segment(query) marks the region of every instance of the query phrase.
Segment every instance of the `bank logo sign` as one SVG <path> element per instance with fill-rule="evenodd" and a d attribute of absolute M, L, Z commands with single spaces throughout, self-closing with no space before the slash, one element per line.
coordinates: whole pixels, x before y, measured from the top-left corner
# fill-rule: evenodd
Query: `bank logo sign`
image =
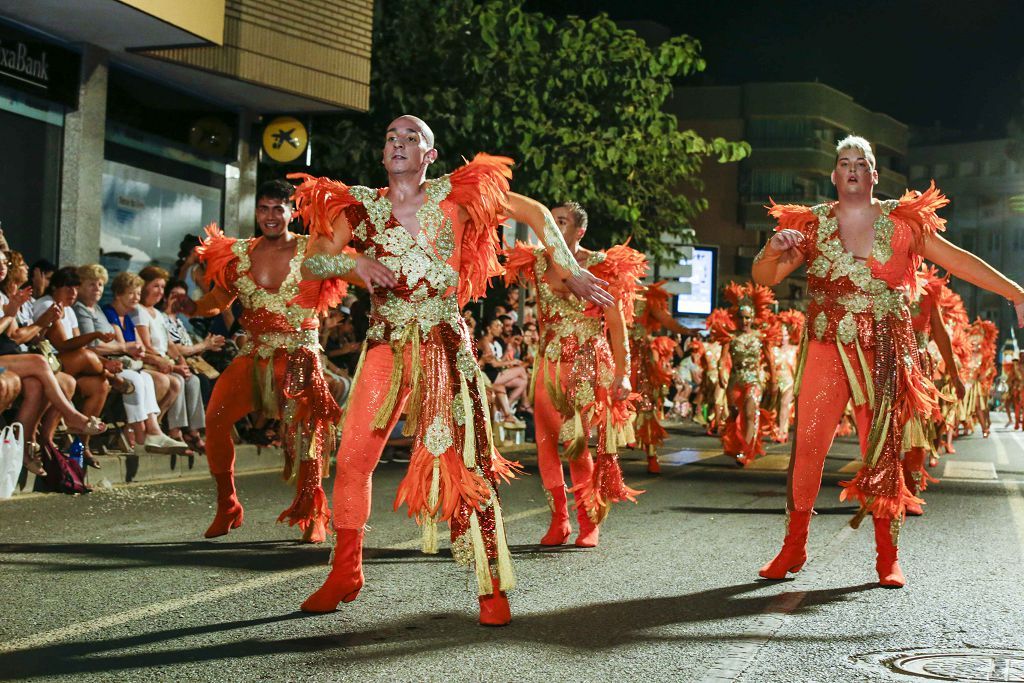
<path fill-rule="evenodd" d="M 47 53 L 41 49 L 35 54 L 30 53 L 30 47 L 22 42 L 13 42 L 0 40 L 0 72 L 7 76 L 41 88 L 46 89 L 49 83 L 48 62 Z"/>
<path fill-rule="evenodd" d="M 79 55 L 54 43 L 46 42 L 33 35 L 0 23 L 0 86 L 17 89 L 33 95 L 55 101 L 71 108 L 77 107 L 80 60 Z"/>

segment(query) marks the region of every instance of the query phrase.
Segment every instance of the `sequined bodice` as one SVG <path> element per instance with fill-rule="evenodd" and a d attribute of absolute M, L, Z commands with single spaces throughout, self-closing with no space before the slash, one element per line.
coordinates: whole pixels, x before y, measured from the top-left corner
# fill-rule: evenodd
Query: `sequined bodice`
<path fill-rule="evenodd" d="M 731 383 L 748 384 L 763 384 L 763 372 L 761 363 L 763 343 L 760 332 L 754 331 L 738 333 L 730 342 L 729 347 L 732 364 L 732 371 L 730 377 Z"/>
<path fill-rule="evenodd" d="M 875 234 L 870 258 L 866 261 L 856 259 L 843 245 L 840 236 L 838 219 L 832 213 L 835 203 L 821 204 L 810 209 L 818 219 L 814 239 L 808 241 L 805 251 L 807 263 L 809 303 L 807 316 L 813 338 L 823 342 L 837 340 L 846 345 L 859 338 L 864 346 L 872 345 L 873 323 L 889 315 L 902 315 L 908 304 L 907 293 L 914 279 L 919 259 L 912 250 L 910 227 L 889 217 L 898 204 L 898 200 L 881 201 L 881 213 L 874 223 Z"/>
<path fill-rule="evenodd" d="M 377 288 L 371 297 L 371 325 L 367 333 L 368 340 L 390 342 L 404 338 L 416 327 L 424 339 L 433 328 L 442 323 L 447 323 L 457 330 L 462 324 L 456 293 L 459 280 L 457 265 L 458 254 L 454 219 L 458 208 L 445 202 L 452 188 L 449 176 L 425 182 L 425 202 L 416 213 L 421 228 L 414 238 L 394 215 L 391 202 L 384 191 L 358 186 L 350 188 L 350 192 L 361 204 L 350 209 L 349 220 L 354 226 L 352 244 L 359 251 L 379 261 L 393 271 L 398 279 L 398 285 L 390 289 Z"/>
<path fill-rule="evenodd" d="M 792 382 L 793 376 L 793 372 L 796 362 L 797 347 L 794 345 L 787 345 L 785 346 L 777 346 L 772 348 L 772 357 L 778 381 L 782 383 L 787 380 Z"/>
<path fill-rule="evenodd" d="M 541 335 L 540 350 L 548 359 L 557 360 L 562 356 L 564 343 L 570 342 L 573 348 L 578 348 L 588 339 L 603 335 L 602 320 L 587 314 L 587 303 L 574 295 L 562 296 L 556 293 L 543 278 L 549 266 L 543 248 L 535 250 L 535 272 L 538 291 L 537 315 Z M 588 268 L 603 261 L 605 255 L 600 252 L 593 252 L 584 266 Z"/>

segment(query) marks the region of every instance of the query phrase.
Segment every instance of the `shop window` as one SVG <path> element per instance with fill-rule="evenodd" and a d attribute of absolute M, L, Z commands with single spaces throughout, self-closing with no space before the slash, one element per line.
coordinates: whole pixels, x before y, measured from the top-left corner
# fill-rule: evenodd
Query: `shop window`
<path fill-rule="evenodd" d="M 969 177 L 977 175 L 978 169 L 977 161 L 973 160 L 960 161 L 957 170 L 957 175 L 960 177 Z"/>
<path fill-rule="evenodd" d="M 911 166 L 910 175 L 911 179 L 922 179 L 927 177 L 928 171 L 928 167 L 925 165 L 916 164 Z"/>

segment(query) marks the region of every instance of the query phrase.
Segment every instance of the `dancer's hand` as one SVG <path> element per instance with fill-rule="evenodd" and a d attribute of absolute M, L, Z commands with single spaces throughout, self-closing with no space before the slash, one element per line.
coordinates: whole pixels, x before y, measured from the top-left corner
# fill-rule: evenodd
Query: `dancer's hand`
<path fill-rule="evenodd" d="M 10 297 L 8 302 L 3 308 L 4 315 L 8 317 L 15 317 L 22 306 L 32 298 L 32 290 L 28 288 L 18 290 Z"/>
<path fill-rule="evenodd" d="M 802 257 L 802 253 L 800 246 L 804 240 L 804 235 L 800 231 L 792 229 L 785 229 L 776 233 L 771 239 L 769 243 L 772 249 L 781 253 L 783 261 Z"/>
<path fill-rule="evenodd" d="M 614 401 L 621 401 L 627 399 L 632 390 L 629 379 L 624 375 L 615 375 L 609 388 L 610 395 Z"/>
<path fill-rule="evenodd" d="M 397 285 L 398 280 L 394 273 L 388 268 L 376 260 L 361 254 L 355 256 L 356 264 L 354 271 L 363 281 L 371 295 L 375 286 L 380 286 L 386 288 L 391 288 Z"/>
<path fill-rule="evenodd" d="M 963 399 L 966 393 L 965 387 L 960 377 L 956 375 L 953 379 L 953 384 L 956 395 L 959 400 Z"/>
<path fill-rule="evenodd" d="M 574 294 L 601 307 L 612 306 L 615 302 L 614 298 L 603 288 L 609 283 L 595 276 L 587 270 L 581 269 L 579 273 L 566 279 L 565 284 Z"/>
<path fill-rule="evenodd" d="M 1024 301 L 1015 304 L 1014 307 L 1017 319 L 1018 328 L 1024 328 Z"/>

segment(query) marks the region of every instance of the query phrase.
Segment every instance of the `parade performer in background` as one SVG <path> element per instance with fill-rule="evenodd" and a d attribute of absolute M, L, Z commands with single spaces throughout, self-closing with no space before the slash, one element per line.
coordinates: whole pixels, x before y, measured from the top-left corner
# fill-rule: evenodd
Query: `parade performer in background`
<path fill-rule="evenodd" d="M 978 318 L 971 324 L 967 335 L 971 356 L 970 365 L 974 380 L 972 392 L 967 401 L 972 407 L 970 412 L 981 426 L 983 438 L 988 438 L 991 430 L 990 404 L 992 399 L 992 392 L 996 377 L 996 344 L 998 337 L 998 329 L 992 321 Z"/>
<path fill-rule="evenodd" d="M 411 462 L 397 493 L 396 507 L 404 503 L 423 528 L 423 551 L 437 552 L 437 522 L 446 521 L 450 528 L 453 555 L 458 562 L 475 565 L 481 624 L 504 625 L 512 619 L 505 591 L 515 585 L 496 485 L 499 478 L 512 476 L 512 466 L 495 451 L 483 378 L 475 359 L 470 331 L 459 310 L 468 300 L 484 294 L 488 278 L 501 272 L 497 257 L 497 225 L 508 216 L 531 226 L 548 249 L 557 280 L 580 297 L 604 305 L 614 303 L 599 280 L 578 265 L 545 206 L 509 191 L 510 159 L 482 154 L 451 174 L 427 181 L 427 168 L 437 157 L 432 130 L 417 116 L 395 118 L 384 134 L 382 162 L 388 174 L 388 188 L 372 189 L 304 175 L 294 198 L 313 239 L 302 273 L 313 280 L 355 273 L 369 287 L 372 305 L 369 328 L 347 406 L 338 453 L 333 508 L 337 541 L 330 572 L 324 584 L 301 605 L 305 612 L 325 612 L 356 598 L 363 584 L 362 557 L 363 531 L 370 514 L 372 472 L 404 409 L 408 407 L 404 433 L 413 437 Z"/>
<path fill-rule="evenodd" d="M 940 302 L 948 298 L 943 294 L 949 276 L 940 277 L 935 268 L 922 264 L 918 271 L 916 287 L 910 293 L 909 309 L 923 375 L 932 379 L 938 388 L 940 379 L 944 381 L 946 368 L 953 368 L 954 373 L 948 380 L 956 394 L 937 394 L 941 405 L 947 402 L 955 404 L 963 394 L 963 386 L 958 375 L 949 333 L 942 315 Z M 937 442 L 940 437 L 941 422 L 932 416 L 913 413 L 904 426 L 903 447 L 905 451 L 902 465 L 905 483 L 911 494 L 917 499 L 933 480 L 924 467 L 926 456 L 936 457 Z M 909 499 L 906 504 L 906 514 L 917 516 L 923 514 L 922 503 Z"/>
<path fill-rule="evenodd" d="M 908 192 L 899 200 L 877 201 L 872 195 L 879 178 L 870 144 L 865 139 L 850 136 L 839 143 L 832 178 L 840 200 L 812 207 L 773 204 L 769 212 L 778 222 L 778 230 L 754 261 L 753 275 L 756 282 L 774 286 L 806 262 L 809 301 L 807 342 L 803 344 L 797 375 L 797 423 L 789 474 L 787 529 L 781 553 L 761 569 L 762 578 L 780 579 L 804 566 L 809 522 L 820 485 L 823 465 L 842 411 L 852 395 L 864 463 L 854 480 L 843 483 L 842 499 L 858 499 L 861 508 L 851 524 L 857 526 L 865 514 L 872 513 L 877 553 L 876 568 L 881 586 L 901 587 L 906 582 L 898 561 L 897 542 L 907 502 L 916 500 L 905 484 L 900 458 L 903 450 L 903 427 L 914 413 L 933 416 L 938 410 L 935 389 L 922 370 L 908 305 L 910 289 L 916 285 L 916 270 L 923 256 L 960 278 L 1013 300 L 1020 324 L 1024 326 L 1024 290 L 973 255 L 950 244 L 936 233 L 944 229 L 944 221 L 935 212 L 949 202 L 933 185 L 924 193 Z"/>
<path fill-rule="evenodd" d="M 964 401 L 966 389 L 964 382 L 969 355 L 963 331 L 969 324 L 969 317 L 964 306 L 962 298 L 949 287 L 947 276 L 937 291 L 935 305 L 940 322 L 933 327 L 929 349 L 933 364 L 933 381 L 938 392 L 941 420 L 938 425 L 938 440 L 947 454 L 955 454 L 953 439 L 957 436 L 960 425 L 966 419 Z M 938 450 L 934 449 L 929 463 L 933 468 L 938 462 Z"/>
<path fill-rule="evenodd" d="M 546 250 L 521 243 L 507 252 L 506 281 L 535 285 L 537 293 L 537 314 L 540 338 L 531 384 L 534 409 L 539 470 L 552 510 L 551 525 L 541 541 L 541 545 L 563 545 L 571 534 L 563 469 L 557 448 L 565 443 L 564 455 L 569 465 L 579 530 L 575 545 L 594 548 L 599 542 L 599 527 L 613 501 L 632 500 L 640 493 L 624 484 L 617 450 L 634 440 L 631 424 L 633 417 L 629 376 L 631 351 L 625 328 L 633 319 L 637 279 L 646 272 L 645 257 L 627 246 L 615 246 L 605 252 L 583 249 L 579 243 L 587 229 L 587 213 L 578 203 L 568 202 L 551 211 L 576 262 L 606 282 L 616 302 L 602 307 L 587 303 L 565 288 L 551 269 L 551 258 Z M 588 442 L 593 426 L 597 432 L 597 464 L 590 454 Z"/>
<path fill-rule="evenodd" d="M 702 377 L 697 400 L 695 421 L 705 426 L 707 435 L 719 435 L 725 424 L 728 410 L 725 388 L 728 382 L 728 372 L 722 361 L 722 345 L 709 336 L 707 339 L 693 338 L 694 354 L 701 369 Z M 722 315 L 728 315 L 725 309 L 714 309 L 706 322 L 709 330 L 713 325 L 712 319 Z"/>
<path fill-rule="evenodd" d="M 259 412 L 268 418 L 281 420 L 285 462 L 283 475 L 286 480 L 297 474 L 297 494 L 292 504 L 278 518 L 302 529 L 304 542 L 324 542 L 330 513 L 321 481 L 328 468 L 335 426 L 342 414 L 325 381 L 319 359 L 318 316 L 339 300 L 345 289 L 340 281 L 303 282 L 300 270 L 307 246 L 307 237 L 290 232 L 292 185 L 282 180 L 265 182 L 258 190 L 256 218 L 262 236 L 243 240 L 227 237 L 215 226 L 207 227 L 207 238 L 197 250 L 213 289 L 193 305 L 190 299 L 178 301 L 188 315 L 211 316 L 229 308 L 237 297 L 243 308 L 239 321 L 249 337 L 229 367 L 218 378 L 207 407 L 207 459 L 217 487 L 217 511 L 205 537 L 221 536 L 242 525 L 244 512 L 236 493 L 233 474 L 235 451 L 231 435 L 234 424 L 251 412 Z"/>
<path fill-rule="evenodd" d="M 634 321 L 629 327 L 630 352 L 632 361 L 630 375 L 633 392 L 640 396 L 635 400 L 636 416 L 635 431 L 637 444 L 646 454 L 649 473 L 661 473 L 657 450 L 663 443 L 667 434 L 660 421 L 664 418 L 664 401 L 673 379 L 672 363 L 678 343 L 670 337 L 654 335 L 663 328 L 684 336 L 692 336 L 695 332 L 677 322 L 670 314 L 668 307 L 669 294 L 663 287 L 663 281 L 645 286 L 635 302 Z"/>
<path fill-rule="evenodd" d="M 773 346 L 771 350 L 775 381 L 772 386 L 772 407 L 777 416 L 777 425 L 775 440 L 780 443 L 788 442 L 792 423 L 794 380 L 796 369 L 798 346 L 791 341 L 802 339 L 805 317 L 803 313 L 794 309 L 779 312 L 777 319 L 780 324 L 780 339 L 778 344 Z"/>
<path fill-rule="evenodd" d="M 730 410 L 722 435 L 723 450 L 726 454 L 735 457 L 738 464 L 745 466 L 764 453 L 763 441 L 774 433 L 774 414 L 760 407 L 766 386 L 776 380 L 770 351 L 778 338 L 778 326 L 770 309 L 776 300 L 771 289 L 751 283 L 742 285 L 732 282 L 725 289 L 725 297 L 731 304 L 727 315 L 708 316 L 712 336 L 720 341 L 723 347 L 722 356 L 729 366 L 728 383 L 726 393 Z"/>

